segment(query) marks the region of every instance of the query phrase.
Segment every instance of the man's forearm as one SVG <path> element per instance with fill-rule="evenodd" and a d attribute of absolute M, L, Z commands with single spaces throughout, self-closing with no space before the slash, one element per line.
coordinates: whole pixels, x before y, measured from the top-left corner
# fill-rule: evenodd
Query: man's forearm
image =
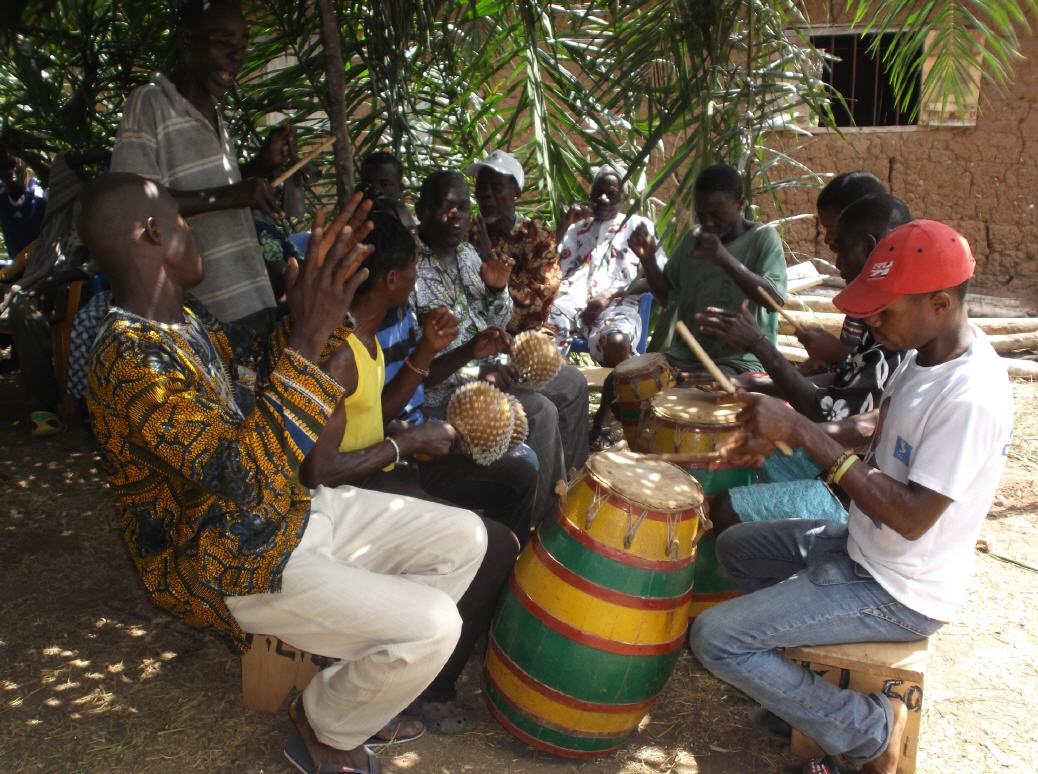
<path fill-rule="evenodd" d="M 430 375 L 426 379 L 426 386 L 434 387 L 442 382 L 473 359 L 472 350 L 472 340 L 454 349 L 441 354 L 433 360 L 429 367 Z"/>
<path fill-rule="evenodd" d="M 383 389 L 381 401 L 382 405 L 383 417 L 392 419 L 398 416 L 424 380 L 431 377 L 431 367 L 434 354 L 423 338 L 408 357 L 411 367 L 406 361 L 402 366 L 395 377 Z M 416 369 L 429 371 L 430 377 L 423 376 Z"/>
<path fill-rule="evenodd" d="M 753 303 L 758 304 L 762 303 L 759 293 L 760 287 L 766 292 L 780 305 L 785 301 L 768 280 L 751 271 L 725 249 L 722 254 L 721 266 L 725 271 L 743 291 L 748 299 Z"/>
<path fill-rule="evenodd" d="M 656 262 L 654 255 L 652 259 L 642 261 L 641 264 L 645 273 L 645 278 L 654 297 L 662 304 L 667 304 L 669 293 L 669 284 Z"/>
<path fill-rule="evenodd" d="M 784 358 L 774 345 L 763 335 L 748 350 L 759 359 L 765 370 L 772 378 L 774 389 L 771 393 L 787 401 L 800 413 L 815 421 L 822 421 L 824 417 L 818 404 L 818 387 L 800 374 L 792 364 Z"/>

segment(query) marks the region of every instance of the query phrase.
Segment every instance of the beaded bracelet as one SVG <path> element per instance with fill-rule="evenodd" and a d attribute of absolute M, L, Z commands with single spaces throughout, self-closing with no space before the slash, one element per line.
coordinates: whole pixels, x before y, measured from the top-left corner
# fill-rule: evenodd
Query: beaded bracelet
<path fill-rule="evenodd" d="M 838 458 L 830 468 L 827 477 L 827 483 L 834 485 L 838 485 L 840 481 L 847 472 L 860 458 L 853 452 L 847 451 Z"/>
<path fill-rule="evenodd" d="M 404 358 L 403 364 L 416 374 L 423 378 L 427 378 L 430 374 L 430 370 L 419 368 L 413 363 L 408 356 Z"/>

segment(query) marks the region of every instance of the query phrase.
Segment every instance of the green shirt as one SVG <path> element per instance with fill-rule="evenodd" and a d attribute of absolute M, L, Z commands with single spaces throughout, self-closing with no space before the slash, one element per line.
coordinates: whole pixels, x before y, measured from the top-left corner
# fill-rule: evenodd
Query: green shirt
<path fill-rule="evenodd" d="M 737 312 L 746 297 L 743 291 L 721 266 L 689 256 L 694 237 L 690 232 L 685 234 L 663 271 L 670 289 L 670 301 L 677 306 L 677 318 L 686 324 L 715 362 L 731 365 L 740 371 L 762 371 L 762 366 L 755 356 L 734 349 L 718 339 L 700 333 L 694 315 L 708 307 L 717 307 Z M 784 298 L 786 291 L 786 265 L 781 240 L 774 227 L 755 224 L 739 237 L 725 245 L 726 249 L 751 271 L 769 282 L 778 294 Z M 774 344 L 777 338 L 777 315 L 751 299 L 750 309 L 761 329 Z M 677 336 L 666 354 L 682 361 L 696 362 L 695 356 Z"/>

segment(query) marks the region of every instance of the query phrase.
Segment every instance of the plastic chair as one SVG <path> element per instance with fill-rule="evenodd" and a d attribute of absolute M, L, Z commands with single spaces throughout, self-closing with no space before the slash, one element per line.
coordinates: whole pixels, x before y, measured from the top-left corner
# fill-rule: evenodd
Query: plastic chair
<path fill-rule="evenodd" d="M 641 337 L 636 346 L 635 349 L 638 354 L 644 354 L 646 351 L 649 337 L 650 317 L 653 301 L 653 296 L 651 292 L 647 292 L 641 295 L 639 303 L 639 312 L 642 323 Z M 583 337 L 576 337 L 571 341 L 570 352 L 576 352 L 589 353 L 589 345 L 587 339 Z"/>

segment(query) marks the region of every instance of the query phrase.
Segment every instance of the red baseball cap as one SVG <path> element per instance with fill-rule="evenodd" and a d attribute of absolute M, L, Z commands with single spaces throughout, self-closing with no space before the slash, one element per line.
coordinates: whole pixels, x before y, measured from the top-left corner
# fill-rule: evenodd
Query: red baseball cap
<path fill-rule="evenodd" d="M 844 313 L 857 317 L 869 317 L 888 307 L 900 297 L 911 294 L 933 292 L 957 286 L 974 275 L 975 260 L 967 240 L 952 228 L 940 222 L 928 220 L 916 220 L 895 228 L 880 241 L 871 253 L 862 272 L 833 299 L 833 303 Z"/>

